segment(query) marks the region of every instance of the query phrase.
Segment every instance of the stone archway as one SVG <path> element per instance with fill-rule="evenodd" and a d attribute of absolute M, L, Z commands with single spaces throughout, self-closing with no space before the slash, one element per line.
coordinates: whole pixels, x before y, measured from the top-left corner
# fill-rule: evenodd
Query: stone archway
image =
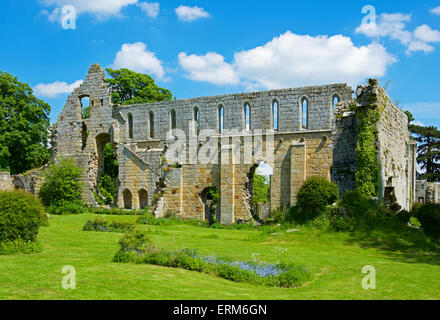
<path fill-rule="evenodd" d="M 143 188 L 138 191 L 139 204 L 139 208 L 141 209 L 145 209 L 148 205 L 148 192 Z"/>
<path fill-rule="evenodd" d="M 133 199 L 131 191 L 128 189 L 124 189 L 122 193 L 123 199 L 123 205 L 125 209 L 132 209 L 132 199 Z"/>
<path fill-rule="evenodd" d="M 255 164 L 251 167 L 247 176 L 248 180 L 245 184 L 244 196 L 244 200 L 246 205 L 248 209 L 255 218 L 260 219 L 267 217 L 270 213 L 270 200 L 271 177 L 273 174 L 273 169 L 270 165 L 263 161 L 262 161 L 257 164 Z M 254 188 L 259 188 L 255 191 Z M 259 194 L 255 194 L 256 191 Z"/>
<path fill-rule="evenodd" d="M 104 171 L 104 150 L 107 143 L 110 143 L 110 135 L 107 133 L 101 133 L 96 136 L 96 149 L 98 160 L 98 168 L 97 177 L 99 178 L 102 174 Z"/>
<path fill-rule="evenodd" d="M 215 222 L 219 222 L 220 218 L 216 215 L 218 203 L 219 199 L 214 199 L 216 198 L 215 194 L 219 195 L 218 194 L 218 190 L 216 187 L 212 186 L 213 187 L 208 187 L 203 190 L 200 194 L 199 196 L 201 200 L 204 205 L 204 216 L 205 220 L 208 220 L 210 224 L 214 223 Z"/>

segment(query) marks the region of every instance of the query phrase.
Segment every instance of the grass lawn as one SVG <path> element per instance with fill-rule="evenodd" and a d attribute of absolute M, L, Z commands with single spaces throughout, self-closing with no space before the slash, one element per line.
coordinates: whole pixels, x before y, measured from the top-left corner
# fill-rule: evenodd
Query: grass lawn
<path fill-rule="evenodd" d="M 218 230 L 186 225 L 160 226 L 137 225 L 138 229 L 151 231 L 153 241 L 159 246 L 169 248 L 193 248 L 206 255 L 227 255 L 242 260 L 256 259 L 262 262 L 292 262 L 306 265 L 313 271 L 314 280 L 299 288 L 289 289 L 265 287 L 233 282 L 197 272 L 146 265 L 115 263 L 111 262 L 122 234 L 114 233 L 82 232 L 82 227 L 92 215 L 53 216 L 48 227 L 40 228 L 39 239 L 45 248 L 43 253 L 31 255 L 0 256 L 0 299 L 440 299 L 440 266 L 439 249 L 434 247 L 419 249 L 399 237 L 379 233 L 363 234 L 336 233 L 304 231 L 259 237 L 259 231 Z M 74 266 L 77 273 L 76 290 L 63 290 L 61 284 L 64 275 L 61 271 L 64 265 Z M 366 264 L 376 268 L 376 290 L 364 290 L 361 285 L 364 275 L 361 271 Z M 136 221 L 134 216 L 110 216 L 106 218 L 127 221 Z"/>

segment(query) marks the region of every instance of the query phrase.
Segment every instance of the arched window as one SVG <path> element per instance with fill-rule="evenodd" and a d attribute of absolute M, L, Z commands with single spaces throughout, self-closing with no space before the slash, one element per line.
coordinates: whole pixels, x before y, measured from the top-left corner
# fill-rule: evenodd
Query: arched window
<path fill-rule="evenodd" d="M 250 133 L 252 125 L 251 124 L 252 119 L 251 118 L 251 109 L 249 105 L 249 104 L 246 103 L 244 110 L 245 127 L 245 131 Z"/>
<path fill-rule="evenodd" d="M 196 128 L 195 127 L 196 131 L 197 136 L 198 135 L 200 131 L 200 113 L 198 108 L 196 108 L 198 107 L 194 108 L 194 120 Z"/>
<path fill-rule="evenodd" d="M 141 209 L 145 209 L 147 207 L 148 203 L 148 192 L 144 189 L 140 189 L 138 193 L 139 203 L 139 208 Z"/>
<path fill-rule="evenodd" d="M 224 108 L 221 104 L 219 107 L 218 114 L 219 112 L 219 133 L 222 134 L 223 134 L 224 130 Z"/>
<path fill-rule="evenodd" d="M 151 110 L 149 113 L 149 137 L 150 139 L 154 139 L 154 114 Z"/>
<path fill-rule="evenodd" d="M 122 194 L 123 196 L 123 205 L 125 209 L 132 209 L 132 194 L 130 190 L 129 189 L 125 189 Z"/>
<path fill-rule="evenodd" d="M 338 95 L 334 95 L 332 101 L 332 105 L 333 109 L 336 109 L 336 104 L 340 102 L 340 99 Z"/>
<path fill-rule="evenodd" d="M 128 125 L 129 135 L 129 139 L 133 139 L 133 117 L 131 113 L 129 113 L 128 116 Z"/>
<path fill-rule="evenodd" d="M 272 122 L 273 128 L 276 131 L 280 130 L 279 129 L 279 106 L 278 101 L 274 100 L 272 106 L 272 118 L 273 124 Z"/>
<path fill-rule="evenodd" d="M 170 124 L 172 132 L 173 137 L 175 134 L 175 130 L 177 126 L 176 112 L 173 108 L 170 113 Z"/>
<path fill-rule="evenodd" d="M 308 129 L 308 114 L 309 104 L 307 99 L 305 98 L 303 98 L 302 101 L 302 128 L 306 129 L 307 127 Z"/>

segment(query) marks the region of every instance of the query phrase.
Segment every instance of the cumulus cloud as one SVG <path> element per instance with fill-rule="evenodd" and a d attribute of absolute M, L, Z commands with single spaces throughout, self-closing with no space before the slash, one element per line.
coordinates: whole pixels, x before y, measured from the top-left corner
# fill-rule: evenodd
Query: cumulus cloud
<path fill-rule="evenodd" d="M 434 47 L 428 43 L 435 42 L 439 42 L 440 36 L 440 32 L 431 28 L 425 24 L 418 27 L 412 32 L 407 29 L 407 25 L 411 20 L 411 15 L 409 14 L 396 13 L 390 14 L 385 13 L 377 16 L 377 23 L 362 24 L 356 28 L 355 32 L 365 35 L 372 38 L 383 38 L 388 37 L 392 39 L 400 41 L 407 49 L 406 53 L 411 54 L 412 52 L 421 51 L 428 53 L 434 51 Z"/>
<path fill-rule="evenodd" d="M 176 16 L 177 15 L 179 20 L 182 21 L 186 22 L 190 22 L 203 18 L 209 18 L 210 16 L 211 15 L 202 8 L 196 6 L 192 7 L 182 5 L 175 9 Z"/>
<path fill-rule="evenodd" d="M 434 30 L 430 27 L 428 25 L 424 24 L 416 28 L 414 32 L 414 34 L 415 38 L 424 42 L 440 42 L 440 31 L 436 30 Z"/>
<path fill-rule="evenodd" d="M 437 7 L 430 10 L 431 13 L 436 15 L 440 15 L 440 6 Z"/>
<path fill-rule="evenodd" d="M 157 58 L 154 52 L 148 51 L 146 43 L 141 42 L 133 43 L 123 44 L 120 50 L 117 54 L 112 65 L 113 68 L 126 68 L 137 72 L 146 73 L 156 76 L 160 79 L 163 79 L 165 75 L 165 71 L 162 65 L 162 61 Z"/>
<path fill-rule="evenodd" d="M 239 52 L 235 54 L 233 62 L 229 65 L 219 53 L 210 53 L 203 56 L 180 54 L 179 59 L 182 68 L 187 72 L 190 79 L 218 84 L 235 84 L 239 81 L 250 89 L 268 89 L 340 82 L 345 82 L 354 86 L 369 77 L 380 77 L 385 75 L 388 66 L 396 62 L 395 58 L 387 52 L 385 48 L 379 44 L 373 43 L 367 46 L 356 47 L 350 38 L 340 35 L 330 37 L 326 36 L 320 36 L 298 35 L 288 31 L 264 45 L 256 48 Z"/>
<path fill-rule="evenodd" d="M 110 16 L 116 15 L 120 15 L 121 9 L 129 5 L 137 4 L 138 0 L 39 0 L 44 5 L 57 7 L 48 15 L 53 19 L 58 20 L 58 18 L 55 19 L 56 16 L 59 16 L 60 10 L 63 6 L 70 5 L 75 7 L 77 14 L 88 13 L 92 14 L 100 18 L 106 18 Z"/>
<path fill-rule="evenodd" d="M 197 81 L 207 82 L 220 85 L 231 84 L 236 84 L 239 80 L 234 68 L 229 64 L 224 61 L 224 57 L 218 53 L 212 52 L 202 56 L 196 55 L 188 55 L 183 52 L 178 55 L 180 65 L 187 73 L 187 77 L 192 80 Z"/>
<path fill-rule="evenodd" d="M 40 84 L 36 85 L 33 89 L 36 95 L 40 97 L 51 98 L 55 98 L 60 95 L 63 94 L 71 93 L 76 88 L 80 86 L 83 82 L 82 80 L 78 80 L 70 84 L 63 82 L 57 81 L 52 83 L 44 84 Z"/>
<path fill-rule="evenodd" d="M 142 2 L 137 4 L 149 17 L 155 18 L 159 15 L 160 9 L 160 4 L 157 2 L 151 2 L 153 3 L 146 2 Z"/>

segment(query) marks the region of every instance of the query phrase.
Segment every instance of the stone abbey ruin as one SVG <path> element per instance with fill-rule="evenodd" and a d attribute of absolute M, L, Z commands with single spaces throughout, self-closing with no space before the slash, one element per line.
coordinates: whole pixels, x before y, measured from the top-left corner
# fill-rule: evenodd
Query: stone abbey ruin
<path fill-rule="evenodd" d="M 99 178 L 103 168 L 103 148 L 109 141 L 116 151 L 119 169 L 115 207 L 135 209 L 151 206 L 156 216 L 176 215 L 183 218 L 207 219 L 213 213 L 222 224 L 230 224 L 238 220 L 251 220 L 252 175 L 261 162 L 269 164 L 273 170 L 270 180 L 270 209 L 281 207 L 286 208 L 296 203 L 296 195 L 303 182 L 314 175 L 337 182 L 341 193 L 356 188 L 355 172 L 357 167 L 356 152 L 359 134 L 359 118 L 353 108 L 366 106 L 381 109 L 380 117 L 375 125 L 375 147 L 379 171 L 378 197 L 408 210 L 416 200 L 416 144 L 410 138 L 407 115 L 393 104 L 383 88 L 374 80 L 357 88 L 355 100 L 352 89 L 345 84 L 339 84 L 235 94 L 134 105 L 113 105 L 105 80 L 105 73 L 98 64 L 91 66 L 86 79 L 69 97 L 53 129 L 52 144 L 54 156 L 72 157 L 83 170 L 83 200 L 91 205 L 97 205 L 95 198 Z M 36 177 L 15 177 L 15 184 L 37 193 L 39 184 Z M 219 191 L 220 197 L 215 213 L 211 212 L 207 191 L 214 187 Z M 178 162 L 169 161 L 167 155 L 179 142 L 186 141 L 177 148 L 184 155 Z M 82 100 L 86 96 L 90 102 L 90 118 L 82 119 Z M 210 161 L 200 162 L 201 154 L 205 155 Z"/>

